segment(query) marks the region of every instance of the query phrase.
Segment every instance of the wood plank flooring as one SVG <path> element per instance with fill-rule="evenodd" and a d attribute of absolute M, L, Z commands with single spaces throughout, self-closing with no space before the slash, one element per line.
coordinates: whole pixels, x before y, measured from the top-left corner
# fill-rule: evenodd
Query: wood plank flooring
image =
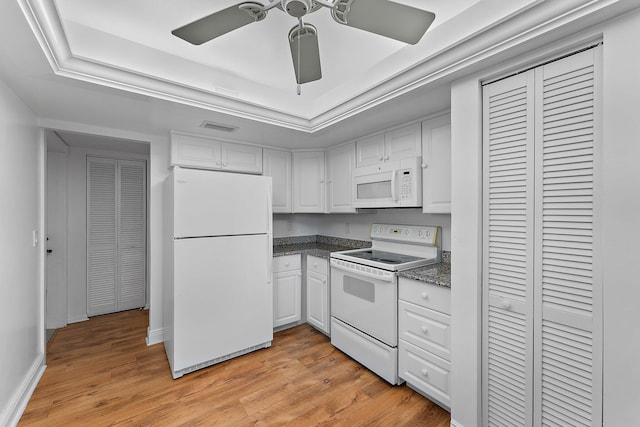
<path fill-rule="evenodd" d="M 48 346 L 47 368 L 26 409 L 18 426 L 271 426 L 275 425 L 312 426 L 425 426 L 442 427 L 450 425 L 450 414 L 405 386 L 391 386 L 332 346 L 326 337 L 305 324 L 276 334 L 271 347 L 187 375 L 177 380 L 172 379 L 162 344 L 146 347 L 145 338 L 148 323 L 146 311 L 129 311 L 99 317 L 58 330 Z"/>

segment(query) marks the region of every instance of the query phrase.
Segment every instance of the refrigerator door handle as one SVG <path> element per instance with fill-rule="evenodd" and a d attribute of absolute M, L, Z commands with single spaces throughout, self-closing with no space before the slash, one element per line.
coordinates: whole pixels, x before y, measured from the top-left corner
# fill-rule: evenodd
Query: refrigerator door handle
<path fill-rule="evenodd" d="M 268 239 L 267 240 L 268 252 L 267 263 L 267 284 L 271 284 L 272 283 L 273 271 L 273 246 L 272 239 L 270 238 Z"/>

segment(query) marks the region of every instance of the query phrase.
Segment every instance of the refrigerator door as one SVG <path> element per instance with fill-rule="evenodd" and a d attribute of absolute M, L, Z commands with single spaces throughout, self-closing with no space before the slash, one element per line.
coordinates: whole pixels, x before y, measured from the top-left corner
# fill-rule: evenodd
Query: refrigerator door
<path fill-rule="evenodd" d="M 271 233 L 272 214 L 271 195 L 271 177 L 177 168 L 173 169 L 174 191 L 174 238 L 189 237 L 214 236 Z"/>
<path fill-rule="evenodd" d="M 273 336 L 272 303 L 272 287 L 270 273 L 271 260 L 269 247 L 271 243 L 268 235 L 234 236 L 175 240 L 174 334 L 174 359 L 172 367 L 174 372 L 200 365 L 272 341 Z"/>

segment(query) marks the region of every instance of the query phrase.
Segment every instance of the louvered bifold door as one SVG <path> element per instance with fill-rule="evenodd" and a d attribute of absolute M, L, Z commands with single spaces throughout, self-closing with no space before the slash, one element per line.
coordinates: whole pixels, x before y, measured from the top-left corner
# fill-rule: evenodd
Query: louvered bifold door
<path fill-rule="evenodd" d="M 117 198 L 116 191 L 117 161 L 112 159 L 94 158 L 89 158 L 87 162 L 87 315 L 92 316 L 116 311 L 117 261 L 117 223 L 116 204 Z"/>
<path fill-rule="evenodd" d="M 119 170 L 119 195 L 118 254 L 118 273 L 119 279 L 117 296 L 118 310 L 126 310 L 145 306 L 146 274 L 146 171 L 145 161 L 128 161 L 122 160 L 118 162 Z"/>
<path fill-rule="evenodd" d="M 533 121 L 534 107 L 533 85 L 534 75 L 532 71 L 485 86 L 483 94 L 483 166 L 484 198 L 483 331 L 483 390 L 484 424 L 490 426 L 530 426 L 533 419 L 532 411 L 533 333 L 533 244 L 534 184 Z"/>
<path fill-rule="evenodd" d="M 595 209 L 596 178 L 597 89 L 594 57 L 600 52 L 597 47 L 536 69 L 536 202 L 535 328 L 536 342 L 534 369 L 535 377 L 535 426 L 601 426 L 601 361 L 597 355 L 601 353 L 600 281 L 598 275 L 598 259 L 594 255 L 594 248 L 597 222 L 594 217 Z"/>

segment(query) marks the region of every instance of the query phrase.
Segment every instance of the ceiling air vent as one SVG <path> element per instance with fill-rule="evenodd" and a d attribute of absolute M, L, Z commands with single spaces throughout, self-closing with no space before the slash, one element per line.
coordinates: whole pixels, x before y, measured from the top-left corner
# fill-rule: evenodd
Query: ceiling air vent
<path fill-rule="evenodd" d="M 220 131 L 225 132 L 230 132 L 228 133 L 234 132 L 239 128 L 237 127 L 206 121 L 204 121 L 201 125 L 201 127 L 212 130 Z"/>

